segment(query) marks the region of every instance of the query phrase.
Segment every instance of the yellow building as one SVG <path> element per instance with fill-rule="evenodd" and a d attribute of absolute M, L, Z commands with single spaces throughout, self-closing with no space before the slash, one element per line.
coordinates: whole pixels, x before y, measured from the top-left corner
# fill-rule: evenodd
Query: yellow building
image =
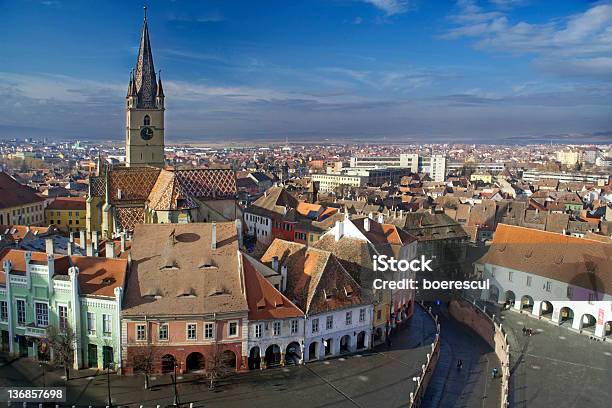
<path fill-rule="evenodd" d="M 493 179 L 492 175 L 488 173 L 484 172 L 480 173 L 475 173 L 470 176 L 470 180 L 471 182 L 482 181 L 483 183 L 490 184 L 492 183 Z"/>
<path fill-rule="evenodd" d="M 0 172 L 0 225 L 43 225 L 44 221 L 44 199 L 36 194 L 35 190 L 27 186 L 21 184 L 4 172 Z"/>
<path fill-rule="evenodd" d="M 86 202 L 84 197 L 60 197 L 52 201 L 45 210 L 45 221 L 47 225 L 55 225 L 61 230 L 67 232 L 78 231 L 82 229 L 86 229 Z"/>

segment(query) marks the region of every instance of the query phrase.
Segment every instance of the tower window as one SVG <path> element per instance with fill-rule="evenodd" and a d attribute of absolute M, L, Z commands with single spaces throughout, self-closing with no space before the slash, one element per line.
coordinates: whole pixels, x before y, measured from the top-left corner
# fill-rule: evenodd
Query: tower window
<path fill-rule="evenodd" d="M 145 115 L 144 120 L 144 126 L 149 126 L 150 124 L 150 119 L 149 115 Z"/>

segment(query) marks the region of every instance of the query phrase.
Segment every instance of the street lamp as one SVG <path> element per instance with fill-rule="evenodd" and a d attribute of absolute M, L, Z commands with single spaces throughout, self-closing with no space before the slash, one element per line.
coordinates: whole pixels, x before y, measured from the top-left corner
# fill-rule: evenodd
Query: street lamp
<path fill-rule="evenodd" d="M 173 404 L 175 407 L 179 407 L 178 395 L 177 388 L 177 372 L 178 362 L 175 357 L 173 360 L 173 381 L 174 395 Z"/>
<path fill-rule="evenodd" d="M 45 361 L 40 361 L 40 363 L 39 364 L 42 370 L 42 376 L 43 388 L 46 387 L 46 368 L 47 362 Z"/>
<path fill-rule="evenodd" d="M 108 395 L 108 399 L 107 403 L 108 407 L 112 407 L 111 391 L 110 378 L 110 368 L 111 370 L 113 364 L 112 362 L 108 362 L 106 366 L 107 376 L 107 385 Z"/>

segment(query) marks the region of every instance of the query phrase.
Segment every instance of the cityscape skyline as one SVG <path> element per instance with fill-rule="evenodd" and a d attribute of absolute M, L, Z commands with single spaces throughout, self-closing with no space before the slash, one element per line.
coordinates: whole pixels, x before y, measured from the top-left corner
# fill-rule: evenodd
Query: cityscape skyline
<path fill-rule="evenodd" d="M 152 4 L 148 11 L 152 46 L 168 98 L 167 141 L 262 140 L 317 141 L 382 139 L 391 142 L 493 142 L 503 144 L 575 141 L 578 136 L 583 143 L 606 143 L 612 139 L 610 107 L 610 80 L 612 5 L 608 2 L 568 2 L 553 4 L 523 1 L 470 1 L 425 3 L 396 0 L 298 2 L 290 7 L 276 1 L 259 7 L 243 3 L 199 2 L 163 2 Z M 0 73 L 0 105 L 6 114 L 0 121 L 0 138 L 38 137 L 123 140 L 123 96 L 136 55 L 141 4 L 98 4 L 61 1 L 4 4 L 6 11 L 0 19 L 9 39 L 0 48 L 5 63 Z M 74 30 L 64 30 L 69 22 Z"/>

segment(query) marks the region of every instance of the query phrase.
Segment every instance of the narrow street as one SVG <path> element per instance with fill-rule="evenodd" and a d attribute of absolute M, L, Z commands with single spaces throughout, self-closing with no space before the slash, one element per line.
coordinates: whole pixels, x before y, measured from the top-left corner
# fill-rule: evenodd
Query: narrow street
<path fill-rule="evenodd" d="M 452 408 L 499 407 L 500 402 L 501 384 L 499 377 L 493 381 L 491 373 L 493 367 L 500 367 L 499 362 L 492 348 L 473 331 L 468 327 L 456 321 L 448 312 L 445 306 L 432 306 L 433 311 L 438 315 L 441 326 L 441 354 L 436 370 L 424 397 L 423 408 Z M 458 369 L 455 365 L 460 358 L 463 362 L 463 369 Z"/>

